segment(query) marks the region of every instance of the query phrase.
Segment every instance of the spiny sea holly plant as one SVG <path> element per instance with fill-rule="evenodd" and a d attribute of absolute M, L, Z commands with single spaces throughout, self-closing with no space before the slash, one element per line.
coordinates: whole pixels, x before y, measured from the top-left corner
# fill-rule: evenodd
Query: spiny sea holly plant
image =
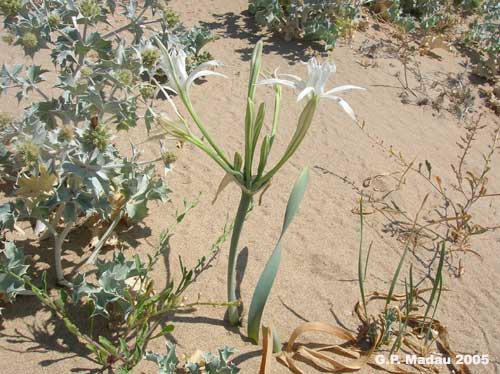
<path fill-rule="evenodd" d="M 202 136 L 196 135 L 186 119 L 179 112 L 172 101 L 176 118 L 172 119 L 165 115 L 156 115 L 157 122 L 167 134 L 193 144 L 204 152 L 223 169 L 226 174 L 220 185 L 218 193 L 230 182 L 236 183 L 241 188 L 241 197 L 237 211 L 231 240 L 228 265 L 227 284 L 228 302 L 236 301 L 235 286 L 235 265 L 240 235 L 254 195 L 267 189 L 272 179 L 299 148 L 312 123 L 316 109 L 322 99 L 330 99 L 336 102 L 355 120 L 354 112 L 347 102 L 337 95 L 342 92 L 360 87 L 347 85 L 325 90 L 326 82 L 336 70 L 335 64 L 328 62 L 319 63 L 314 57 L 307 63 L 308 79 L 288 74 L 278 75 L 273 78 L 259 80 L 262 57 L 262 42 L 257 43 L 252 56 L 246 107 L 244 149 L 235 153 L 232 162 L 215 141 L 195 110 L 189 94 L 189 89 L 195 79 L 201 76 L 221 75 L 211 70 L 200 70 L 207 67 L 220 65 L 215 61 L 208 62 L 190 74 L 186 72 L 184 54 L 173 46 L 166 47 L 157 39 L 162 54 L 160 64 L 167 73 L 169 80 L 174 86 L 170 90 L 175 90 Z M 295 132 L 284 153 L 276 164 L 269 167 L 268 160 L 277 135 L 280 113 L 282 85 L 293 88 L 298 91 L 297 101 L 306 100 L 307 102 L 299 118 Z M 274 108 L 270 130 L 266 131 L 264 124 L 266 109 L 264 102 L 257 106 L 256 92 L 257 86 L 273 85 L 275 93 Z M 228 311 L 228 319 L 231 324 L 238 324 L 240 317 L 236 307 L 230 307 Z M 165 93 L 170 88 L 166 86 Z M 254 163 L 255 158 L 258 162 Z"/>
<path fill-rule="evenodd" d="M 151 108 L 157 93 L 151 82 L 165 74 L 157 69 L 159 51 L 151 43 L 153 36 L 166 42 L 174 43 L 188 52 L 191 69 L 204 59 L 209 58 L 210 54 L 201 52 L 201 48 L 214 38 L 210 32 L 198 27 L 188 30 L 179 22 L 179 18 L 163 1 L 149 0 L 139 4 L 135 1 L 105 1 L 91 0 L 71 1 L 46 0 L 38 2 L 26 1 L 12 2 L 12 6 L 0 8 L 5 15 L 4 26 L 9 33 L 3 37 L 12 44 L 21 46 L 28 55 L 33 56 L 42 49 L 48 49 L 58 77 L 54 87 L 61 93 L 56 97 L 49 97 L 40 87 L 46 71 L 41 65 L 24 66 L 19 64 L 2 67 L 0 92 L 4 93 L 11 88 L 19 89 L 16 95 L 19 100 L 27 98 L 30 91 L 35 91 L 44 100 L 32 104 L 30 108 L 48 127 L 55 127 L 62 123 L 76 125 L 95 116 L 106 126 L 115 125 L 118 130 L 125 130 L 144 120 L 148 127 L 151 121 Z M 111 21 L 117 21 L 124 25 L 113 28 Z M 104 27 L 112 31 L 103 32 Z"/>
<path fill-rule="evenodd" d="M 479 55 L 479 64 L 474 69 L 475 73 L 486 78 L 494 81 L 500 74 L 500 25 L 498 22 L 500 19 L 500 2 L 493 0 L 485 0 L 480 7 L 480 16 L 474 21 L 470 30 L 465 40 L 467 44 L 475 49 Z"/>
<path fill-rule="evenodd" d="M 311 41 L 322 41 L 326 50 L 332 49 L 339 38 L 349 36 L 355 28 L 361 14 L 361 6 L 370 1 L 358 0 L 329 0 L 325 1 L 309 0 L 251 0 L 249 4 L 249 11 L 255 18 L 257 24 L 268 27 L 272 31 L 282 34 L 285 40 L 300 39 Z"/>
<path fill-rule="evenodd" d="M 237 351 L 229 347 L 225 347 L 218 350 L 218 355 L 215 355 L 209 352 L 204 352 L 198 351 L 191 357 L 187 361 L 184 368 L 185 372 L 191 374 L 199 374 L 203 373 L 210 374 L 237 374 L 240 370 L 230 361 L 229 357 Z M 158 365 L 159 370 L 159 374 L 174 374 L 178 373 L 179 360 L 176 353 L 175 345 L 171 343 L 167 343 L 167 355 L 162 355 L 152 352 L 147 352 L 145 356 L 147 360 L 154 362 Z"/>
<path fill-rule="evenodd" d="M 440 45 L 437 40 L 452 39 L 452 35 L 446 35 L 447 32 L 453 31 L 455 26 L 466 16 L 473 15 L 475 19 L 471 33 L 467 32 L 466 42 L 470 43 L 474 41 L 489 47 L 494 40 L 495 21 L 490 22 L 494 19 L 498 20 L 498 8 L 497 1 L 463 0 L 396 0 L 392 1 L 376 0 L 369 3 L 371 10 L 380 17 L 399 25 L 405 33 L 409 33 L 421 40 L 423 44 Z"/>
<path fill-rule="evenodd" d="M 0 93 L 9 94 L 13 91 L 18 100 L 30 102 L 23 115 L 13 119 L 3 114 L 0 123 L 0 167 L 3 179 L 14 183 L 14 199 L 0 207 L 0 229 L 11 229 L 18 219 L 37 220 L 37 232 L 45 231 L 54 236 L 57 280 L 60 284 L 70 285 L 64 278 L 60 259 L 63 241 L 81 218 L 96 215 L 111 223 L 99 242 L 91 259 L 93 262 L 100 248 L 124 216 L 135 222 L 142 220 L 147 212 L 147 202 L 151 200 L 166 200 L 167 189 L 162 179 L 156 175 L 152 162 L 163 161 L 167 167 L 175 160 L 175 155 L 162 147 L 162 156 L 156 160 L 138 161 L 140 152 L 132 145 L 132 157 L 122 157 L 111 143 L 113 127 L 117 130 L 126 130 L 142 122 L 150 129 L 158 90 L 153 84 L 167 75 L 158 66 L 160 51 L 152 42 L 153 37 L 187 50 L 191 70 L 202 60 L 211 57 L 200 49 L 214 37 L 202 28 L 186 29 L 180 24 L 178 16 L 162 1 L 150 0 L 139 3 L 135 1 L 103 1 L 95 0 L 65 1 L 53 0 L 31 1 L 1 1 L 0 10 L 4 16 L 5 40 L 24 49 L 25 53 L 32 57 L 42 49 L 49 49 L 54 71 L 58 77 L 55 82 L 45 82 L 46 67 L 39 65 L 3 65 L 0 72 Z M 51 83 L 51 96 L 46 92 Z M 120 22 L 120 26 L 112 27 L 114 22 Z"/>
<path fill-rule="evenodd" d="M 54 237 L 55 268 L 58 282 L 64 285 L 70 285 L 65 279 L 61 261 L 63 243 L 73 228 L 84 218 L 95 216 L 111 221 L 110 227 L 101 239 L 102 243 L 125 215 L 132 222 L 141 221 L 147 214 L 147 202 L 154 200 L 166 200 L 168 190 L 164 181 L 155 174 L 154 165 L 148 162 L 146 166 L 137 161 L 138 154 L 134 151 L 130 159 L 121 157 L 114 146 L 110 143 L 110 135 L 106 127 L 96 121 L 87 123 L 82 128 L 66 126 L 48 130 L 45 124 L 32 112 L 27 112 L 22 121 L 14 122 L 1 133 L 3 156 L 0 162 L 6 172 L 4 178 L 10 178 L 15 183 L 14 198 L 0 206 L 0 229 L 13 229 L 16 221 L 31 219 L 36 221 L 35 233 L 41 235 L 44 231 Z"/>
<path fill-rule="evenodd" d="M 371 12 L 377 17 L 385 21 L 389 21 L 397 26 L 396 36 L 402 41 L 404 48 L 400 49 L 404 52 L 403 57 L 404 62 L 408 60 L 409 54 L 412 50 L 409 43 L 410 39 L 420 45 L 420 52 L 423 56 L 433 49 L 447 46 L 445 40 L 451 39 L 446 35 L 446 31 L 450 31 L 457 22 L 458 18 L 458 13 L 450 2 L 435 0 L 398 0 L 390 1 L 376 0 L 371 3 L 370 8 Z"/>

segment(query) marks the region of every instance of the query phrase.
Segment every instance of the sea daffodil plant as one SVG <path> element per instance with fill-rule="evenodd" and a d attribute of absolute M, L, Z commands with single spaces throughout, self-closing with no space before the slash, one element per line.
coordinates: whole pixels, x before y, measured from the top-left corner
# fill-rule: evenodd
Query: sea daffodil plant
<path fill-rule="evenodd" d="M 203 151 L 221 167 L 226 174 L 219 187 L 217 194 L 230 182 L 234 182 L 241 188 L 241 196 L 235 219 L 230 246 L 227 276 L 227 297 L 230 302 L 236 300 L 235 283 L 235 265 L 240 235 L 254 195 L 265 190 L 269 185 L 271 180 L 298 149 L 312 123 L 320 99 L 327 98 L 337 101 L 348 114 L 354 118 L 353 111 L 344 100 L 335 95 L 340 92 L 360 88 L 355 86 L 343 86 L 326 91 L 324 87 L 328 79 L 335 71 L 335 65 L 327 62 L 320 64 L 313 58 L 308 64 L 308 76 L 306 80 L 290 75 L 281 75 L 259 81 L 261 71 L 263 42 L 259 41 L 253 50 L 248 88 L 245 121 L 245 144 L 244 149 L 234 154 L 232 161 L 215 141 L 195 110 L 189 95 L 189 88 L 198 77 L 219 74 L 211 70 L 202 69 L 221 65 L 213 60 L 188 75 L 184 67 L 184 56 L 174 47 L 166 46 L 157 38 L 157 44 L 161 52 L 161 65 L 169 77 L 168 86 L 160 86 L 164 93 L 176 92 L 202 136 L 196 135 L 191 129 L 187 120 L 180 113 L 171 99 L 170 103 L 174 106 L 175 120 L 160 114 L 155 115 L 157 122 L 167 134 L 191 143 Z M 283 155 L 274 166 L 268 168 L 268 161 L 278 130 L 282 92 L 282 84 L 299 90 L 298 100 L 307 99 L 307 102 L 299 117 L 295 132 Z M 256 87 L 267 84 L 273 85 L 275 93 L 273 117 L 270 131 L 264 135 L 264 122 L 266 114 L 266 107 L 264 102 L 257 106 Z M 227 316 L 230 324 L 235 325 L 239 323 L 240 317 L 237 307 L 229 307 Z"/>

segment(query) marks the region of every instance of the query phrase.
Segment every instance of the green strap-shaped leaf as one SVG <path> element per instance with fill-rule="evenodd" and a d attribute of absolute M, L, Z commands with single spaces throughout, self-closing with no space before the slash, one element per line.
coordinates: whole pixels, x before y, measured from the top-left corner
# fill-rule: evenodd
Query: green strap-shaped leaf
<path fill-rule="evenodd" d="M 306 167 L 296 181 L 288 201 L 282 231 L 271 256 L 268 261 L 259 279 L 252 298 L 248 316 L 248 336 L 256 343 L 258 343 L 261 320 L 264 308 L 271 290 L 278 271 L 282 253 L 281 242 L 282 238 L 297 212 L 304 195 L 308 182 L 309 173 Z"/>

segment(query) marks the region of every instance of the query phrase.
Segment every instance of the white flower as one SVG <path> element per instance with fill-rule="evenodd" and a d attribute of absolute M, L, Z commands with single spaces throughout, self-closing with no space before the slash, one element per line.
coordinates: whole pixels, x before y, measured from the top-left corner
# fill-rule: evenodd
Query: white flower
<path fill-rule="evenodd" d="M 355 89 L 365 90 L 364 88 L 352 85 L 345 85 L 333 88 L 325 92 L 325 85 L 330 76 L 336 72 L 336 65 L 327 61 L 321 64 L 313 57 L 307 62 L 308 76 L 306 81 L 296 75 L 286 74 L 275 74 L 276 78 L 262 80 L 257 83 L 262 85 L 271 84 L 279 84 L 293 88 L 298 91 L 297 101 L 300 101 L 304 98 L 314 95 L 320 98 L 326 98 L 336 101 L 350 117 L 356 120 L 355 115 L 353 110 L 347 102 L 336 94 L 345 91 Z"/>
<path fill-rule="evenodd" d="M 217 61 L 213 60 L 201 64 L 197 67 L 188 75 L 186 68 L 186 54 L 182 49 L 172 48 L 169 53 L 164 46 L 161 46 L 162 54 L 160 65 L 167 75 L 170 84 L 176 83 L 175 84 L 179 90 L 186 92 L 196 79 L 211 75 L 215 75 L 224 77 L 226 76 L 222 74 L 208 69 L 222 65 Z"/>

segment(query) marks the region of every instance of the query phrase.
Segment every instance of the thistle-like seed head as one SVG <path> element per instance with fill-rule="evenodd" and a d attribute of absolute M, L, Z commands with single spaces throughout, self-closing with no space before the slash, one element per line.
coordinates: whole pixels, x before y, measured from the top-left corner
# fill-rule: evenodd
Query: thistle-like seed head
<path fill-rule="evenodd" d="M 86 77 L 86 78 L 91 76 L 93 71 L 92 68 L 88 67 L 89 66 L 85 66 L 81 68 L 80 73 L 82 77 Z"/>
<path fill-rule="evenodd" d="M 98 17 L 101 13 L 101 8 L 97 0 L 84 0 L 80 3 L 80 7 L 79 7 L 81 15 L 86 18 L 93 19 Z"/>
<path fill-rule="evenodd" d="M 23 47 L 27 49 L 33 49 L 37 47 L 38 43 L 39 42 L 37 37 L 34 33 L 30 32 L 26 32 L 21 38 L 20 42 Z"/>
<path fill-rule="evenodd" d="M 0 0 L 0 12 L 7 17 L 11 17 L 17 15 L 21 8 L 21 0 Z"/>
<path fill-rule="evenodd" d="M 140 91 L 141 96 L 146 100 L 149 99 L 153 98 L 154 95 L 156 90 L 155 86 L 149 84 L 145 84 L 141 86 Z"/>
<path fill-rule="evenodd" d="M 13 118 L 12 115 L 9 114 L 4 112 L 0 112 L 0 130 L 1 130 L 7 127 L 13 122 Z"/>
<path fill-rule="evenodd" d="M 175 153 L 168 151 L 161 153 L 162 160 L 166 166 L 168 166 L 172 164 L 176 161 L 177 161 L 177 157 Z"/>
<path fill-rule="evenodd" d="M 66 125 L 61 128 L 61 129 L 58 137 L 60 141 L 70 141 L 73 139 L 74 139 L 75 134 L 74 127 L 69 125 Z"/>
<path fill-rule="evenodd" d="M 133 84 L 134 80 L 134 76 L 132 71 L 127 69 L 122 69 L 117 72 L 116 75 L 119 82 L 126 86 L 129 86 Z"/>
<path fill-rule="evenodd" d="M 37 162 L 40 154 L 40 150 L 38 145 L 33 142 L 29 140 L 17 145 L 17 149 L 18 155 L 21 161 L 25 166 L 29 166 Z"/>
<path fill-rule="evenodd" d="M 54 13 L 53 13 L 49 15 L 47 20 L 50 27 L 55 28 L 60 24 L 61 20 L 60 16 L 58 14 Z"/>
<path fill-rule="evenodd" d="M 174 27 L 180 22 L 180 18 L 178 14 L 168 7 L 167 7 L 161 11 L 163 11 L 163 19 L 170 28 Z"/>
<path fill-rule="evenodd" d="M 86 130 L 83 136 L 83 143 L 91 148 L 96 148 L 103 153 L 106 149 L 111 139 L 111 135 L 108 131 L 108 129 L 106 125 L 100 122 L 95 128 L 91 126 Z"/>
<path fill-rule="evenodd" d="M 15 36 L 13 34 L 7 33 L 9 34 L 2 35 L 1 40 L 2 38 L 2 41 L 9 45 L 11 45 L 13 44 L 15 40 Z"/>
<path fill-rule="evenodd" d="M 160 52 L 158 49 L 154 48 L 150 48 L 143 51 L 142 50 L 141 56 L 143 61 L 143 65 L 149 68 L 153 67 L 157 63 L 160 58 Z"/>

